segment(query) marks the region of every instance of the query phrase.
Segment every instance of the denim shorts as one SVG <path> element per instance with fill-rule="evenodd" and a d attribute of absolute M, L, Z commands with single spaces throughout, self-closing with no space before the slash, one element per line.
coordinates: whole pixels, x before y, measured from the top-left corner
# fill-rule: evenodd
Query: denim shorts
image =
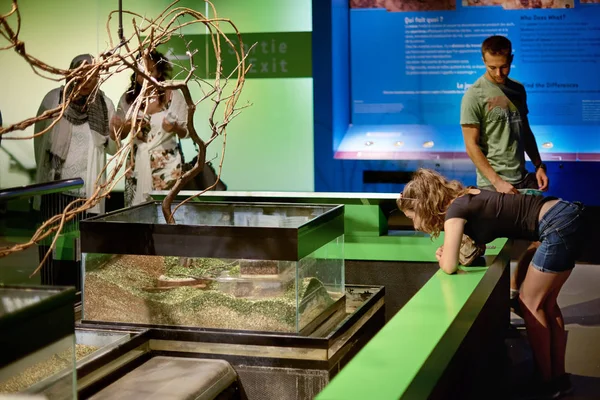
<path fill-rule="evenodd" d="M 543 272 L 558 273 L 570 270 L 574 268 L 576 259 L 581 251 L 584 238 L 583 229 L 583 213 L 584 207 L 579 203 L 572 203 L 561 200 L 547 211 L 539 223 L 538 229 L 541 245 L 536 251 L 531 264 L 537 269 Z"/>

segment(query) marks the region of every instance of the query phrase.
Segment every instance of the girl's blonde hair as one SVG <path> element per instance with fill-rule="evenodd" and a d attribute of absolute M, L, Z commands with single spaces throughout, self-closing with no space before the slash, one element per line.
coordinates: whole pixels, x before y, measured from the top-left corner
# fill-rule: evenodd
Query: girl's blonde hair
<path fill-rule="evenodd" d="M 469 189 L 464 187 L 461 183 L 455 180 L 450 181 L 435 171 L 428 169 L 420 169 L 415 172 L 411 181 L 406 184 L 402 193 L 397 201 L 398 208 L 403 212 L 410 211 L 414 212 L 419 221 L 419 225 L 418 229 L 429 234 L 434 238 L 438 237 L 440 232 L 443 228 L 446 213 L 449 206 L 454 199 L 467 193 Z"/>

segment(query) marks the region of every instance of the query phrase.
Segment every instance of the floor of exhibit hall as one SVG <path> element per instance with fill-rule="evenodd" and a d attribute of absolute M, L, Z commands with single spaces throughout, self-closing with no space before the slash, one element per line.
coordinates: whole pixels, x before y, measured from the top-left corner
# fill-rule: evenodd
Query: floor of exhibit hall
<path fill-rule="evenodd" d="M 558 301 L 562 311 L 568 335 L 566 358 L 566 371 L 570 373 L 574 390 L 572 394 L 560 398 L 571 400 L 585 400 L 600 399 L 600 332 L 600 265 L 590 264 L 578 264 L 565 284 L 559 296 Z M 527 338 L 523 320 L 516 315 L 511 313 L 511 323 L 515 328 L 506 340 L 507 349 L 511 364 L 508 374 L 514 399 L 518 399 L 522 388 L 526 387 L 533 370 L 533 361 Z"/>

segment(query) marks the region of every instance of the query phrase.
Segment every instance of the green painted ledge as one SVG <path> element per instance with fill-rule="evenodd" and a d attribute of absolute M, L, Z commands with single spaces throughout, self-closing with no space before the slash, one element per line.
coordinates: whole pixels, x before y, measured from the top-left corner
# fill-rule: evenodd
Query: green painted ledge
<path fill-rule="evenodd" d="M 353 260 L 388 261 L 415 262 L 436 262 L 435 255 L 435 251 L 443 242 L 443 233 L 436 240 L 431 240 L 425 235 L 418 232 L 410 231 L 403 232 L 399 231 L 389 235 L 379 236 L 377 237 L 346 234 L 344 238 L 344 259 Z M 498 255 L 505 243 L 507 239 L 497 239 L 487 245 L 486 256 L 494 256 Z"/>
<path fill-rule="evenodd" d="M 348 364 L 316 398 L 318 400 L 343 400 L 375 398 L 379 400 L 426 398 L 432 391 L 483 307 L 504 269 L 502 257 L 495 256 L 490 267 L 460 267 L 460 273 L 450 276 L 439 270 L 419 291 Z M 508 240 L 502 239 L 494 242 L 498 248 L 493 250 L 497 255 Z M 486 287 L 480 286 L 485 277 L 488 281 Z M 479 294 L 475 293 L 479 286 Z"/>

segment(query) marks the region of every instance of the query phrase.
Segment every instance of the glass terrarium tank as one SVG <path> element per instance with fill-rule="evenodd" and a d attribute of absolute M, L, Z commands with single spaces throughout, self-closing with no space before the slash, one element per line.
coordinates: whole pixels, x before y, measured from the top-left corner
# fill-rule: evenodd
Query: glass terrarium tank
<path fill-rule="evenodd" d="M 75 370 L 75 354 L 74 313 L 75 289 L 7 286 L 0 286 L 0 396 L 10 393 L 34 393 L 43 395 L 46 399 L 76 399 Z M 59 371 L 64 371 L 59 379 L 46 380 Z"/>
<path fill-rule="evenodd" d="M 82 255 L 84 266 L 83 303 L 83 319 L 89 321 L 116 322 L 136 324 L 162 325 L 310 334 L 323 321 L 333 314 L 345 309 L 343 234 L 343 205 L 309 205 L 266 203 L 185 203 L 175 214 L 175 224 L 166 224 L 159 202 L 150 202 L 80 222 Z"/>

